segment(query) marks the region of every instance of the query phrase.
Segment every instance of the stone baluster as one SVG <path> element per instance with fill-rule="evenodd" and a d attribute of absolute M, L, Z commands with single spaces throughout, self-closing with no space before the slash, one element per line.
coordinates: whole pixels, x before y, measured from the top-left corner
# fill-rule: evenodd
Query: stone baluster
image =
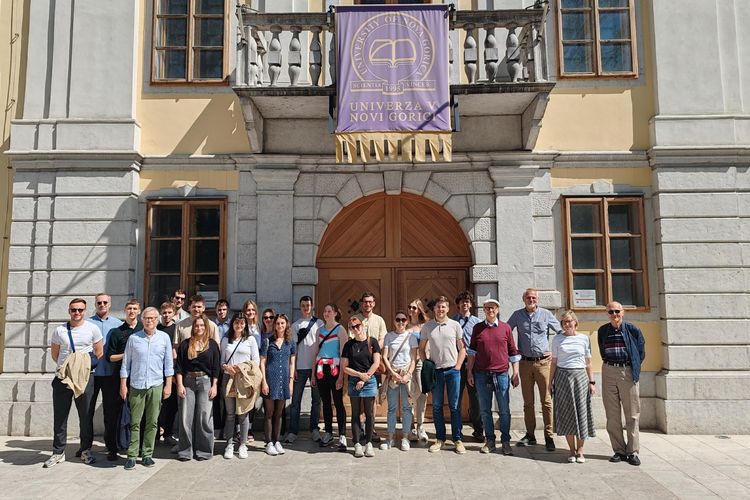
<path fill-rule="evenodd" d="M 527 53 L 528 53 L 526 66 L 527 70 L 527 76 L 530 81 L 540 82 L 545 80 L 542 67 L 543 62 L 542 59 L 544 57 L 542 51 L 542 32 L 539 25 L 533 24 L 531 27 L 531 31 L 527 43 Z"/>
<path fill-rule="evenodd" d="M 510 78 L 510 81 L 515 83 L 522 79 L 523 68 L 520 62 L 521 53 L 521 49 L 518 37 L 516 33 L 517 26 L 508 26 L 508 35 L 506 41 L 506 57 L 508 73 Z"/>
<path fill-rule="evenodd" d="M 257 68 L 258 68 L 256 80 L 258 86 L 262 86 L 264 82 L 264 72 L 267 66 L 266 57 L 268 50 L 267 44 L 264 32 L 259 32 L 254 28 L 253 33 L 257 48 Z"/>
<path fill-rule="evenodd" d="M 296 86 L 299 80 L 301 69 L 302 56 L 301 53 L 301 43 L 299 38 L 301 30 L 300 26 L 291 26 L 292 36 L 289 46 L 288 61 L 288 72 L 290 79 L 290 86 Z"/>
<path fill-rule="evenodd" d="M 251 86 L 256 86 L 259 71 L 258 64 L 258 47 L 257 42 L 254 36 L 252 27 L 245 27 L 246 34 L 245 37 L 246 43 L 245 52 L 246 50 L 245 69 L 245 84 Z"/>
<path fill-rule="evenodd" d="M 317 26 L 311 27 L 312 37 L 310 45 L 310 60 L 309 67 L 311 82 L 312 86 L 318 86 L 320 85 L 319 81 L 321 73 L 322 55 L 322 50 L 320 40 L 321 27 Z"/>
<path fill-rule="evenodd" d="M 333 27 L 331 27 L 331 33 L 332 33 L 330 46 L 328 51 L 329 71 L 332 86 L 336 84 L 336 49 L 335 32 Z"/>
<path fill-rule="evenodd" d="M 282 46 L 279 38 L 282 28 L 275 25 L 271 27 L 272 39 L 269 45 L 269 48 L 267 56 L 267 60 L 270 82 L 270 86 L 275 86 L 281 73 L 282 57 Z"/>
<path fill-rule="evenodd" d="M 473 34 L 474 25 L 470 24 L 465 26 L 466 34 L 464 45 L 464 67 L 469 85 L 475 83 L 477 68 L 478 53 L 477 52 L 477 43 Z"/>
<path fill-rule="evenodd" d="M 484 48 L 485 71 L 487 76 L 488 83 L 492 83 L 496 81 L 497 77 L 499 62 L 499 51 L 497 45 L 497 41 L 495 37 L 495 24 L 485 24 L 486 34 Z"/>

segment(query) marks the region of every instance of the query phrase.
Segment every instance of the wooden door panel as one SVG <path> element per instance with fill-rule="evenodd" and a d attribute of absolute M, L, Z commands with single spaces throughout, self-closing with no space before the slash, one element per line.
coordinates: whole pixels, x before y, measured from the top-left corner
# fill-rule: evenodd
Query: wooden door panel
<path fill-rule="evenodd" d="M 341 324 L 345 325 L 350 316 L 359 312 L 359 302 L 363 292 L 369 291 L 375 294 L 376 298 L 375 312 L 386 319 L 386 323 L 390 324 L 388 320 L 393 311 L 392 288 L 392 274 L 390 269 L 368 268 L 361 268 L 357 269 L 320 269 L 319 284 L 317 288 L 317 303 L 322 315 L 322 307 L 327 303 L 331 302 L 337 304 L 342 314 Z"/>
<path fill-rule="evenodd" d="M 401 270 L 397 272 L 398 293 L 397 302 L 399 308 L 406 309 L 412 300 L 420 298 L 425 304 L 441 295 L 445 295 L 451 302 L 451 314 L 455 312 L 453 300 L 457 293 L 466 289 L 466 269 L 428 269 L 426 270 Z"/>

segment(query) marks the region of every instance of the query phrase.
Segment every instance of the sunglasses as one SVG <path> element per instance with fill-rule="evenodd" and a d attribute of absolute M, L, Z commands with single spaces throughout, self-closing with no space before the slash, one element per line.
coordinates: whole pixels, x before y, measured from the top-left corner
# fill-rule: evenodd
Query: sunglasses
<path fill-rule="evenodd" d="M 410 310 L 416 310 L 418 309 L 417 306 L 410 305 L 408 308 Z"/>
<path fill-rule="evenodd" d="M 83 313 L 85 310 L 85 308 L 69 308 L 69 312 L 72 313 Z"/>
<path fill-rule="evenodd" d="M 98 301 L 97 300 L 96 305 L 106 305 L 110 302 L 106 301 Z"/>
<path fill-rule="evenodd" d="M 353 324 L 349 325 L 350 329 L 360 329 L 362 326 L 362 324 Z"/>
<path fill-rule="evenodd" d="M 620 314 L 622 311 L 618 309 L 619 310 L 608 310 L 607 312 L 609 315 Z"/>
<path fill-rule="evenodd" d="M 274 319 L 274 316 L 263 316 L 262 320 L 270 320 Z"/>
<path fill-rule="evenodd" d="M 398 317 L 394 319 L 396 320 L 394 321 L 399 322 L 407 322 L 407 318 L 404 318 Z"/>
<path fill-rule="evenodd" d="M 176 301 L 184 301 L 185 299 L 185 297 L 175 296 L 174 299 Z"/>

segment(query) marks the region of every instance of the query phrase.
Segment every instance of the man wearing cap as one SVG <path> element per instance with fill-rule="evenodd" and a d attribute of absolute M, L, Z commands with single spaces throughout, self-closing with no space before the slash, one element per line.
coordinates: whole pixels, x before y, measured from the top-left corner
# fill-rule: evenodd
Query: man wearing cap
<path fill-rule="evenodd" d="M 502 455 L 513 455 L 510 445 L 510 425 L 511 421 L 509 397 L 509 386 L 517 387 L 519 383 L 518 364 L 521 357 L 516 347 L 511 328 L 508 324 L 498 320 L 499 302 L 494 299 L 488 299 L 482 304 L 486 320 L 475 325 L 472 332 L 467 373 L 467 384 L 475 387 L 479 400 L 486 440 L 479 452 L 489 453 L 495 450 L 495 440 L 494 423 L 492 415 L 492 397 L 495 393 L 499 408 Z M 512 368 L 512 376 L 508 376 L 509 364 Z"/>
<path fill-rule="evenodd" d="M 624 313 L 622 305 L 618 302 L 611 302 L 606 306 L 610 322 L 601 326 L 598 330 L 598 345 L 602 360 L 602 396 L 607 422 L 607 429 L 614 453 L 609 462 L 620 462 L 625 460 L 630 464 L 636 466 L 640 465 L 639 452 L 639 422 L 640 410 L 639 379 L 642 363 L 645 358 L 645 342 L 641 330 L 631 323 L 623 321 Z M 627 437 L 627 444 L 623 437 L 621 411 L 624 412 Z"/>
<path fill-rule="evenodd" d="M 536 385 L 541 402 L 544 427 L 545 444 L 547 451 L 555 451 L 552 422 L 552 399 L 549 388 L 551 353 L 548 340 L 549 330 L 561 334 L 562 328 L 559 322 L 549 310 L 539 307 L 537 303 L 538 297 L 536 289 L 530 288 L 523 293 L 524 308 L 515 311 L 508 320 L 509 327 L 518 331 L 518 347 L 522 356 L 519 367 L 524 407 L 524 417 L 526 433 L 516 445 L 521 446 L 536 445 L 535 431 L 536 423 L 534 385 Z"/>

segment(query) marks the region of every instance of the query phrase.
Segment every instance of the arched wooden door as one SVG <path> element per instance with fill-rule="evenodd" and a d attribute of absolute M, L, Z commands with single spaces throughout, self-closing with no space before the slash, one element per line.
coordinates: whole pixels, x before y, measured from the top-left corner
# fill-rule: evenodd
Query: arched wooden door
<path fill-rule="evenodd" d="M 445 295 L 452 299 L 457 292 L 466 289 L 468 282 L 468 269 L 472 262 L 469 246 L 461 228 L 447 211 L 432 201 L 414 195 L 404 194 L 396 196 L 376 194 L 361 199 L 344 209 L 327 228 L 319 248 L 317 262 L 319 277 L 317 292 L 317 304 L 336 303 L 341 309 L 345 320 L 358 311 L 361 294 L 365 291 L 372 291 L 377 298 L 376 312 L 384 317 L 390 329 L 396 310 L 406 310 L 409 302 L 415 298 L 430 300 L 440 295 Z"/>
<path fill-rule="evenodd" d="M 359 302 L 363 291 L 372 291 L 376 296 L 376 313 L 382 315 L 389 329 L 393 329 L 393 318 L 398 310 L 406 311 L 410 301 L 420 297 L 425 303 L 442 294 L 452 299 L 460 291 L 468 288 L 468 270 L 472 263 L 469 245 L 460 226 L 446 210 L 432 201 L 410 194 L 393 195 L 377 194 L 360 199 L 344 209 L 328 227 L 321 241 L 317 261 L 319 279 L 316 294 L 316 302 L 320 308 L 327 302 L 337 303 L 343 313 L 342 323 L 359 310 Z M 379 415 L 385 415 L 385 408 L 380 408 Z"/>

